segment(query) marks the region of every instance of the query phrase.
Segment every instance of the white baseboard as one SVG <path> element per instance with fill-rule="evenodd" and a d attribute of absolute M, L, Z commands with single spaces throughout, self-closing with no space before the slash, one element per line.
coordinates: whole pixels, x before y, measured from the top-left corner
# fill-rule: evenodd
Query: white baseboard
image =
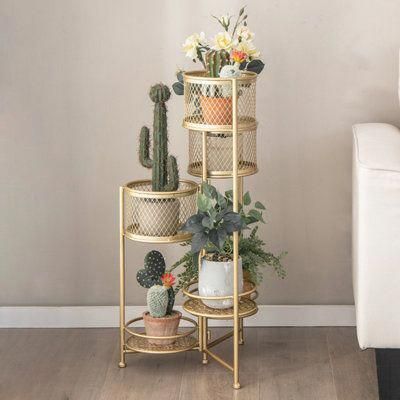
<path fill-rule="evenodd" d="M 119 310 L 118 306 L 82 306 L 60 307 L 45 307 L 33 306 L 31 307 L 0 307 L 0 328 L 79 328 L 118 327 Z M 353 305 L 260 305 L 257 314 L 245 320 L 245 325 L 257 327 L 290 326 L 355 326 L 355 310 Z M 127 319 L 134 318 L 145 311 L 146 306 L 128 306 L 126 312 Z M 231 321 L 220 321 L 212 320 L 210 326 L 229 326 Z M 176 308 L 181 311 L 181 306 Z"/>

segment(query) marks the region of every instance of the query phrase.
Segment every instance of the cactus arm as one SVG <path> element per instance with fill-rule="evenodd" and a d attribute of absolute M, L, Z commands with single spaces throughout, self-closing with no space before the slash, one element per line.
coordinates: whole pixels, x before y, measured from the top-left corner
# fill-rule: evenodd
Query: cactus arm
<path fill-rule="evenodd" d="M 172 314 L 175 298 L 175 293 L 173 288 L 171 287 L 167 289 L 168 297 L 168 304 L 166 312 L 168 315 Z"/>
<path fill-rule="evenodd" d="M 219 51 L 218 50 L 215 54 L 215 68 L 214 75 L 217 77 L 219 77 L 219 73 L 221 65 L 221 56 Z"/>
<path fill-rule="evenodd" d="M 167 168 L 168 182 L 165 187 L 165 191 L 175 191 L 178 189 L 179 185 L 179 172 L 176 159 L 174 156 L 170 155 L 168 158 L 167 164 Z"/>
<path fill-rule="evenodd" d="M 209 56 L 209 71 L 210 77 L 214 77 L 214 58 L 212 52 Z"/>
<path fill-rule="evenodd" d="M 139 144 L 139 159 L 142 166 L 146 168 L 150 168 L 153 166 L 153 162 L 149 155 L 150 151 L 150 144 L 149 129 L 145 126 L 144 125 L 141 129 L 140 133 Z"/>

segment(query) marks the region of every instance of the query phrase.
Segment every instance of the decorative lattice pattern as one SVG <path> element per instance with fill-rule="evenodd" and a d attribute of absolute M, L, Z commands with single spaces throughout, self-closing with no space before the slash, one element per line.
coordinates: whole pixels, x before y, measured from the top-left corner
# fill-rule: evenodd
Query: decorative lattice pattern
<path fill-rule="evenodd" d="M 152 192 L 151 181 L 137 181 L 127 184 L 124 193 L 124 227 L 125 233 L 130 239 L 152 242 L 169 242 L 186 240 L 191 237 L 186 233 L 181 232 L 180 228 L 188 218 L 196 212 L 196 196 L 198 187 L 196 183 L 189 181 L 181 181 L 177 192 Z"/>
<path fill-rule="evenodd" d="M 173 353 L 182 352 L 191 349 L 197 345 L 197 339 L 192 336 L 187 336 L 178 338 L 174 343 L 166 345 L 161 345 L 153 344 L 149 343 L 147 339 L 140 337 L 132 336 L 127 339 L 126 345 L 129 349 L 134 351 L 146 353 Z"/>
<path fill-rule="evenodd" d="M 192 127 L 198 129 L 202 126 L 224 126 L 228 128 L 232 126 L 232 81 L 216 78 L 212 80 L 204 76 L 204 72 L 186 73 L 184 80 L 185 102 L 185 112 L 184 125 L 188 128 Z M 255 124 L 256 102 L 256 76 L 249 73 L 245 73 L 242 78 L 237 78 L 237 96 L 238 124 L 239 128 L 253 125 Z"/>
<path fill-rule="evenodd" d="M 206 142 L 207 149 L 206 156 L 207 176 L 212 177 L 223 177 L 232 176 L 233 139 L 231 132 L 206 132 L 207 137 Z M 257 173 L 256 141 L 256 130 L 238 132 L 238 172 L 239 176 L 245 176 Z M 203 156 L 203 132 L 199 131 L 189 130 L 189 163 L 188 170 L 189 174 L 196 176 L 202 176 Z"/>
<path fill-rule="evenodd" d="M 193 315 L 199 316 L 203 316 L 214 319 L 233 319 L 233 308 L 223 309 L 217 309 L 211 308 L 207 306 L 199 299 L 192 298 L 184 302 L 183 309 Z M 256 304 L 253 300 L 246 298 L 241 298 L 239 301 L 239 317 L 247 317 L 255 314 L 258 309 Z"/>

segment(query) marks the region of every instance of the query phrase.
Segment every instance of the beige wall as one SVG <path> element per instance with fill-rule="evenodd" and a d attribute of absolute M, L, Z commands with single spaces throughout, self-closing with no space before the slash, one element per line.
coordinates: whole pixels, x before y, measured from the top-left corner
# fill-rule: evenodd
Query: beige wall
<path fill-rule="evenodd" d="M 179 48 L 183 39 L 194 30 L 215 31 L 216 27 L 209 17 L 210 13 L 234 12 L 242 5 L 241 1 L 226 1 L 40 0 L 0 0 L 0 7 L 0 273 L 0 305 L 116 305 L 118 297 L 118 185 L 127 181 L 149 176 L 138 163 L 136 150 L 138 131 L 143 123 L 151 123 L 152 109 L 146 93 L 153 82 L 162 81 L 171 84 L 176 66 L 189 66 Z M 398 124 L 400 120 L 396 91 L 398 49 L 400 45 L 400 2 L 396 0 L 270 0 L 266 1 L 247 1 L 251 24 L 267 65 L 258 85 L 259 147 L 259 174 L 245 181 L 254 196 L 268 204 L 268 225 L 261 231 L 273 250 L 289 250 L 285 262 L 289 277 L 281 282 L 268 273 L 262 286 L 261 302 L 267 304 L 352 304 L 351 272 L 351 125 L 356 122 L 381 121 Z M 180 126 L 183 98 L 173 97 L 169 103 L 170 147 L 178 157 L 183 176 L 187 162 L 187 134 Z M 128 243 L 128 298 L 131 304 L 144 304 L 144 291 L 135 284 L 135 273 L 146 251 L 154 247 Z M 170 263 L 183 250 L 178 246 L 156 246 L 164 251 Z"/>

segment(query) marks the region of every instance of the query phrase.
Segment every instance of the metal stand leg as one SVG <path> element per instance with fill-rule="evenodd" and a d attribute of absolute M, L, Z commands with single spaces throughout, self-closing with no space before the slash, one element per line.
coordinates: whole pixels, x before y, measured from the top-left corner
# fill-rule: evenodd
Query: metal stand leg
<path fill-rule="evenodd" d="M 204 364 L 208 364 L 208 356 L 206 352 L 204 350 L 207 350 L 208 338 L 208 333 L 207 335 L 208 327 L 208 321 L 207 317 L 203 317 L 202 330 L 203 328 L 202 334 L 203 338 L 202 342 L 203 346 L 203 355 L 202 363 Z"/>
<path fill-rule="evenodd" d="M 243 345 L 244 343 L 244 322 L 243 318 L 240 318 L 239 321 L 239 330 L 240 328 L 239 337 L 239 345 Z"/>
<path fill-rule="evenodd" d="M 124 207 L 123 200 L 124 202 L 124 192 L 122 186 L 120 189 L 120 358 L 119 367 L 122 368 L 126 367 L 125 356 L 125 245 L 123 213 Z"/>

